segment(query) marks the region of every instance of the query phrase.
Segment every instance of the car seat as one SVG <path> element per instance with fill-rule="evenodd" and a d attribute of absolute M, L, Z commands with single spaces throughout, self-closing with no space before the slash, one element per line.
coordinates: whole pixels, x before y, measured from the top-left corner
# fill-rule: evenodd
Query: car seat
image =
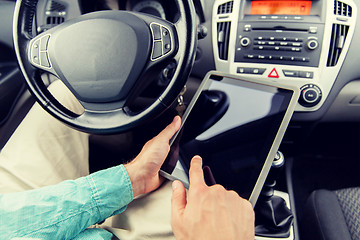
<path fill-rule="evenodd" d="M 335 240 L 356 240 L 360 239 L 360 187 L 355 188 L 347 188 L 335 191 L 323 190 L 316 190 L 309 197 L 305 206 L 304 217 L 302 221 L 303 225 L 303 234 L 302 239 Z"/>

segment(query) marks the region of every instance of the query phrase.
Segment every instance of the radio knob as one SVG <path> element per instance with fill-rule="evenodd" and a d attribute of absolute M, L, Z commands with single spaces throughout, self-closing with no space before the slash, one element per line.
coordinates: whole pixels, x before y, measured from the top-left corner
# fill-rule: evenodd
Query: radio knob
<path fill-rule="evenodd" d="M 250 45 L 251 41 L 250 38 L 246 37 L 243 37 L 242 39 L 241 37 L 240 44 L 242 47 L 246 47 Z"/>
<path fill-rule="evenodd" d="M 315 50 L 318 46 L 319 44 L 317 40 L 315 39 L 310 39 L 307 43 L 307 45 L 308 49 L 313 50 Z"/>
<path fill-rule="evenodd" d="M 321 99 L 322 95 L 322 93 L 319 87 L 315 85 L 311 84 L 306 84 L 308 85 L 304 85 L 301 89 L 301 93 L 299 101 L 300 104 L 305 107 L 312 107 L 319 103 Z"/>

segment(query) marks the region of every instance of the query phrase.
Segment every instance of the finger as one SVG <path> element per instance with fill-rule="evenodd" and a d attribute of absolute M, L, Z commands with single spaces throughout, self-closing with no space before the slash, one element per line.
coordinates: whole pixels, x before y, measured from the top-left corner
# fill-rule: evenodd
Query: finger
<path fill-rule="evenodd" d="M 186 206 L 187 201 L 186 200 L 186 192 L 185 188 L 181 182 L 177 180 L 175 180 L 172 184 L 172 188 L 173 190 L 171 202 L 172 202 L 171 208 L 172 214 L 172 218 L 176 218 L 182 214 L 183 213 Z"/>
<path fill-rule="evenodd" d="M 194 156 L 192 160 L 191 161 L 189 173 L 190 188 L 192 186 L 200 184 L 201 185 L 206 185 L 204 180 L 204 176 L 202 166 L 202 158 L 199 156 Z"/>
<path fill-rule="evenodd" d="M 159 133 L 157 137 L 167 138 L 166 139 L 166 140 L 170 140 L 173 135 L 179 130 L 181 123 L 181 118 L 179 116 L 175 116 L 172 122 L 163 130 Z"/>

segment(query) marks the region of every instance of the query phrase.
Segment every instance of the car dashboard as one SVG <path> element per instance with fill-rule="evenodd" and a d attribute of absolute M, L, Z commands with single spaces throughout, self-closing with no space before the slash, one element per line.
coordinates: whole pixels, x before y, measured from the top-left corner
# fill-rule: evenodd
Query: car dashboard
<path fill-rule="evenodd" d="M 356 26 L 359 20 L 357 16 L 357 3 L 352 0 L 336 0 L 332 1 L 318 0 L 308 0 L 294 1 L 244 0 L 238 1 L 230 0 L 195 0 L 198 25 L 205 33 L 203 37 L 198 43 L 197 54 L 190 80 L 201 81 L 209 70 L 215 70 L 247 77 L 296 86 L 301 89 L 302 93 L 295 111 L 294 119 L 300 121 L 356 121 L 360 119 L 360 93 L 358 89 L 360 73 L 356 66 L 359 36 Z M 72 18 L 88 12 L 103 10 L 117 10 L 136 11 L 151 14 L 175 23 L 178 16 L 174 1 L 156 0 L 79 0 L 40 0 L 37 15 L 37 31 L 42 32 Z"/>

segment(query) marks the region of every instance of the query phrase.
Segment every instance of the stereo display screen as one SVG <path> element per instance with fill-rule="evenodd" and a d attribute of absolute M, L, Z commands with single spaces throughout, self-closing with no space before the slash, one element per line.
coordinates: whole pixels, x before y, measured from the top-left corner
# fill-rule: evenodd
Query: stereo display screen
<path fill-rule="evenodd" d="M 251 6 L 251 15 L 310 15 L 312 1 L 305 1 L 299 0 L 299 1 L 277 0 L 260 0 L 256 1 L 252 1 Z"/>

